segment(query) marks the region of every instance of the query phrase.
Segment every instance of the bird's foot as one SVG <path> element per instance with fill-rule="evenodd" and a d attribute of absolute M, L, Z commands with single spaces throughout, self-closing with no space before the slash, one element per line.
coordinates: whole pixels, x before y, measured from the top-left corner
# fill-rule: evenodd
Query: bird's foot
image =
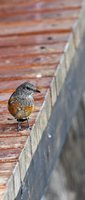
<path fill-rule="evenodd" d="M 27 130 L 31 130 L 32 129 L 29 124 L 29 118 L 27 118 L 27 122 L 28 126 L 27 125 Z"/>
<path fill-rule="evenodd" d="M 18 124 L 17 131 L 21 131 L 22 130 L 21 123 L 18 119 L 17 122 L 18 120 Z"/>
<path fill-rule="evenodd" d="M 22 130 L 23 129 L 19 126 L 18 125 L 17 130 L 18 132 Z"/>
<path fill-rule="evenodd" d="M 29 125 L 28 127 L 27 125 L 26 130 L 31 130 L 32 129 Z"/>

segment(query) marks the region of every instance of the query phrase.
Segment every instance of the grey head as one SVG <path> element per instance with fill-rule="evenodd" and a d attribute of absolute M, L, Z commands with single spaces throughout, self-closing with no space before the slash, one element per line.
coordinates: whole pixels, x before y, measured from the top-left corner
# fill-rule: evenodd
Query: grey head
<path fill-rule="evenodd" d="M 27 95 L 31 95 L 35 93 L 40 93 L 40 92 L 37 88 L 37 87 L 32 84 L 28 82 L 24 82 L 24 83 L 17 87 L 16 92 L 18 94 L 23 94 L 23 93 Z"/>

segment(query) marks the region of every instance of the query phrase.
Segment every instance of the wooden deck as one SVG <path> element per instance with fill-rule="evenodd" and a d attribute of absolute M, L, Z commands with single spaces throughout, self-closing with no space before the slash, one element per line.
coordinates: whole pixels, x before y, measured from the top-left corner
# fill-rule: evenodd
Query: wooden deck
<path fill-rule="evenodd" d="M 34 0 L 28 1 L 16 0 L 8 1 L 0 1 L 0 200 L 12 200 L 17 198 L 18 193 L 27 171 L 31 163 L 32 159 L 41 140 L 43 133 L 47 125 L 49 119 L 51 115 L 52 110 L 61 89 L 70 66 L 70 64 L 83 33 L 83 27 L 82 18 L 84 7 L 81 0 L 77 0 L 73 1 L 68 0 L 62 1 L 64 0 Z M 28 80 L 39 87 L 42 93 L 36 96 L 35 97 L 35 109 L 34 113 L 30 116 L 30 124 L 32 127 L 32 131 L 23 131 L 17 132 L 17 124 L 15 119 L 10 115 L 8 111 L 7 106 L 8 99 L 17 86 L 24 82 Z"/>

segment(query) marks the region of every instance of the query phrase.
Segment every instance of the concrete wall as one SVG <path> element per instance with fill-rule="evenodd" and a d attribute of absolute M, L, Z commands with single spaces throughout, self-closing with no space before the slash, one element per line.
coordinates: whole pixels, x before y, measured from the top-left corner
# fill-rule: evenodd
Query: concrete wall
<path fill-rule="evenodd" d="M 81 200 L 85 200 L 85 92 L 80 103 L 80 105 L 76 114 L 72 121 L 72 125 L 69 132 L 67 139 L 63 148 L 63 149 L 59 162 L 55 168 L 50 178 L 48 188 L 47 187 L 45 196 L 43 196 L 42 200 Z"/>

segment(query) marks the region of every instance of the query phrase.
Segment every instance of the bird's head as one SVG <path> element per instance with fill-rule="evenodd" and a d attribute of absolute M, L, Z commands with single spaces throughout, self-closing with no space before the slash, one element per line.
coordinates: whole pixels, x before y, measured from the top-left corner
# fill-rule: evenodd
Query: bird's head
<path fill-rule="evenodd" d="M 28 82 L 26 82 L 22 84 L 16 89 L 17 92 L 21 92 L 27 94 L 27 95 L 31 95 L 35 93 L 40 93 L 40 92 L 37 88 L 37 87 L 32 84 Z"/>

